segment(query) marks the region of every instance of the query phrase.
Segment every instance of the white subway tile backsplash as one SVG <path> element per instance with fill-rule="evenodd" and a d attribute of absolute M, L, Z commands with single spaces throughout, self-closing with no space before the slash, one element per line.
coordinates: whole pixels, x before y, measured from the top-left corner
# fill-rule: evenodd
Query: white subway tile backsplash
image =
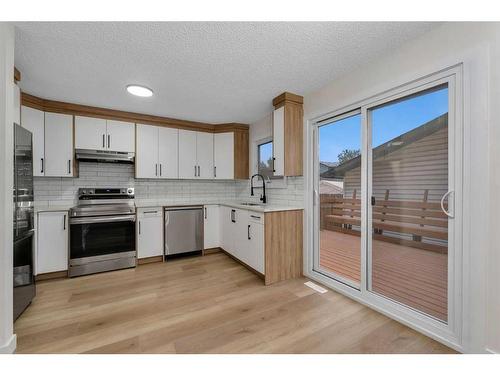
<path fill-rule="evenodd" d="M 238 199 L 243 201 L 258 200 L 259 192 L 255 197 L 250 197 L 250 184 L 248 180 L 203 181 L 197 180 L 176 180 L 134 179 L 134 165 L 104 163 L 93 163 L 79 162 L 79 177 L 71 179 L 65 178 L 34 177 L 35 200 L 40 204 L 76 204 L 77 190 L 82 187 L 117 187 L 126 186 L 135 187 L 136 198 L 144 200 L 169 199 L 181 201 L 213 201 Z M 294 205 L 302 206 L 304 202 L 304 185 L 302 177 L 287 178 L 287 187 L 283 189 L 268 189 L 266 193 L 270 204 Z"/>

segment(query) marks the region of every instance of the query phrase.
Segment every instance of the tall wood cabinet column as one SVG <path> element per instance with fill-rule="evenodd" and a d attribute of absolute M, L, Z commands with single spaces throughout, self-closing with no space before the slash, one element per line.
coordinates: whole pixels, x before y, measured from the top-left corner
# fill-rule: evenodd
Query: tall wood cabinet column
<path fill-rule="evenodd" d="M 274 169 L 275 175 L 292 176 L 303 176 L 303 97 L 289 92 L 285 92 L 273 99 L 274 112 L 273 121 L 273 147 Z"/>

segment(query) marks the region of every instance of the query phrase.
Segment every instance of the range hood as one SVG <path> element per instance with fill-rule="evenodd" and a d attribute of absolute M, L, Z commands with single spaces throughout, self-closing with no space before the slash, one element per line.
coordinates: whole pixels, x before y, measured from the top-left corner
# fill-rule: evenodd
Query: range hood
<path fill-rule="evenodd" d="M 107 151 L 97 150 L 79 149 L 75 149 L 76 159 L 80 161 L 97 162 L 125 163 L 129 164 L 134 163 L 135 153 L 131 152 L 123 152 Z"/>

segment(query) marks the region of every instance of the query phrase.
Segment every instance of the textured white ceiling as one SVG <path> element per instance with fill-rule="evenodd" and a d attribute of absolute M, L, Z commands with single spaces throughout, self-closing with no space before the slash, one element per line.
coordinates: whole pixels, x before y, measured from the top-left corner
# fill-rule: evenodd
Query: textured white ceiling
<path fill-rule="evenodd" d="M 435 23 L 250 23 L 181 22 L 177 23 L 72 23 L 17 23 L 15 64 L 22 72 L 21 86 L 24 92 L 50 99 L 211 123 L 228 122 L 251 123 L 265 116 L 271 109 L 271 99 L 285 90 L 303 95 L 325 85 L 339 76 L 397 47 L 406 41 L 436 27 Z M 135 98 L 126 92 L 125 86 L 131 83 L 143 84 L 153 89 L 156 94 L 151 98 Z"/>

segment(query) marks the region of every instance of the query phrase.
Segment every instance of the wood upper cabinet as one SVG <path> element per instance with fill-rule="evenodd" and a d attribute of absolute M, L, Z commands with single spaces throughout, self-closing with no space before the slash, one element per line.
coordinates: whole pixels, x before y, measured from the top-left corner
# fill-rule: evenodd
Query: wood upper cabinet
<path fill-rule="evenodd" d="M 44 176 L 45 149 L 44 112 L 30 107 L 22 106 L 21 109 L 21 126 L 32 132 L 33 160 L 33 176 Z"/>
<path fill-rule="evenodd" d="M 135 146 L 135 138 L 134 123 L 81 116 L 75 116 L 75 149 L 102 150 L 121 152 L 134 152 Z"/>
<path fill-rule="evenodd" d="M 73 116 L 64 114 L 45 112 L 44 125 L 45 152 L 44 175 L 50 177 L 74 177 L 73 129 Z"/>
<path fill-rule="evenodd" d="M 303 175 L 303 97 L 286 92 L 272 100 L 275 109 L 273 115 L 273 151 L 274 175 L 279 176 L 299 176 Z"/>
<path fill-rule="evenodd" d="M 136 129 L 137 144 L 136 147 L 136 178 L 178 178 L 178 129 L 160 127 L 148 125 L 137 124 Z"/>

